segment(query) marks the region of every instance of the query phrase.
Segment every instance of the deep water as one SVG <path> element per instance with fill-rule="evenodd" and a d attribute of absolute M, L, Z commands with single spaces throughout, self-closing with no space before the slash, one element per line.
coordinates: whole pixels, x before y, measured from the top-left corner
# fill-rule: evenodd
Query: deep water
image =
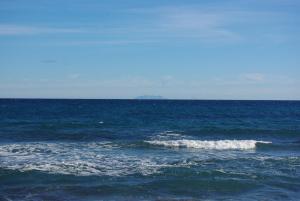
<path fill-rule="evenodd" d="M 27 201 L 58 200 L 169 200 L 300 200 L 300 101 L 209 101 L 175 100 L 88 100 L 0 99 L 0 200 L 23 200 Z"/>

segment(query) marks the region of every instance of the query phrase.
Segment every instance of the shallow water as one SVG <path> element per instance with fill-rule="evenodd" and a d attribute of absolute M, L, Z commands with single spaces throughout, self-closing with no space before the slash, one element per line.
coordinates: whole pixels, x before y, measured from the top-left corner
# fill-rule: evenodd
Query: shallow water
<path fill-rule="evenodd" d="M 300 102 L 294 101 L 185 101 L 163 100 L 45 100 L 0 99 L 0 200 L 173 200 L 300 200 Z"/>

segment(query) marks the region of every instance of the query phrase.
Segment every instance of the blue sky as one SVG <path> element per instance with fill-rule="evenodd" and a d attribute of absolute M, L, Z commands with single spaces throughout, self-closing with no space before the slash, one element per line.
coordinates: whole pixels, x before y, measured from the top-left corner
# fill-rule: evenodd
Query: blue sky
<path fill-rule="evenodd" d="M 184 99 L 300 99 L 300 0 L 230 0 L 226 1 L 204 0 L 162 0 L 158 1 L 134 0 L 72 0 L 67 1 L 49 0 L 0 0 L 0 97 L 51 98 L 132 98 L 142 95 L 160 95 L 167 98 Z"/>

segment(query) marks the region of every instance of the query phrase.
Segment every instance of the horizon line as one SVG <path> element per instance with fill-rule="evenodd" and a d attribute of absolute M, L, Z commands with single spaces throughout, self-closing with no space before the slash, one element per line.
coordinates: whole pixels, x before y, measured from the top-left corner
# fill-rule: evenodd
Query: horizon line
<path fill-rule="evenodd" d="M 165 101 L 169 100 L 173 101 L 300 101 L 300 99 L 191 99 L 185 98 L 187 99 L 181 98 L 169 98 L 153 99 L 149 99 L 129 98 L 49 98 L 35 97 L 29 98 L 15 97 L 17 98 L 9 97 L 0 97 L 0 100 L 8 99 L 29 100 L 128 100 L 147 101 Z"/>

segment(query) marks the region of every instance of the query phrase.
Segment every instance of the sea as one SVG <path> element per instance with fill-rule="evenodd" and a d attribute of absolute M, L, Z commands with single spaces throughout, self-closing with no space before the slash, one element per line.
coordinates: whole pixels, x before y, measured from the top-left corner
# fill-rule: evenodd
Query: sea
<path fill-rule="evenodd" d="M 123 100 L 69 99 L 0 99 L 0 201 L 55 201 L 142 200 L 282 200 L 300 200 L 300 101 L 178 100 Z"/>

